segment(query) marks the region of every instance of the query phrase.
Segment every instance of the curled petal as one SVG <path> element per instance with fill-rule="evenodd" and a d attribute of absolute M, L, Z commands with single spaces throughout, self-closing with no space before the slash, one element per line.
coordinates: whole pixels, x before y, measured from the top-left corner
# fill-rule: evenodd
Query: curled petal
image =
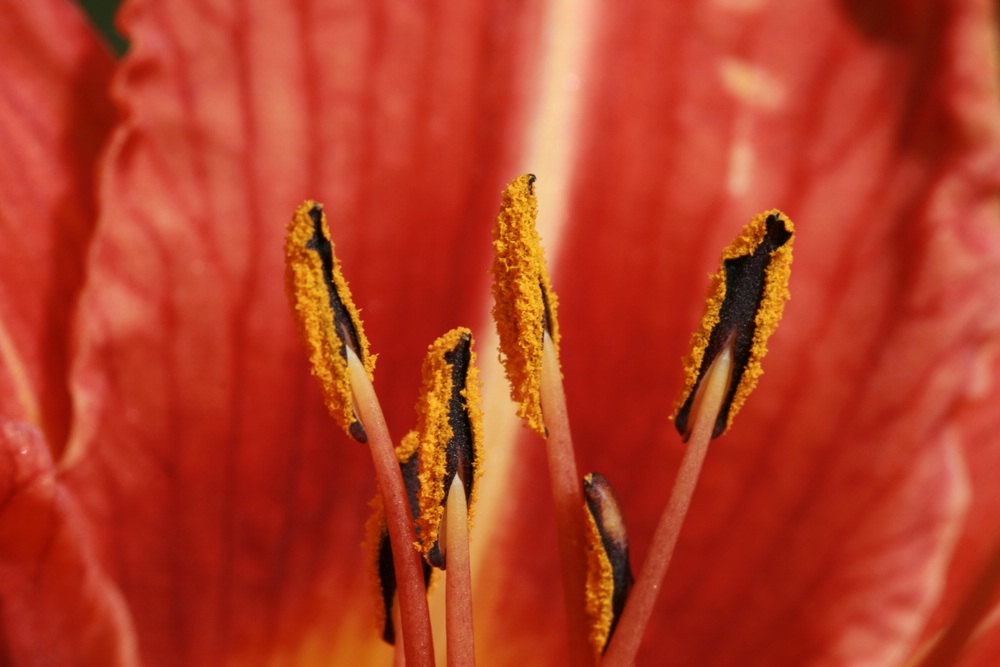
<path fill-rule="evenodd" d="M 40 658 L 50 664 L 108 665 L 112 667 L 129 667 L 139 664 L 136 641 L 132 620 L 116 585 L 104 570 L 78 502 L 59 481 L 46 444 L 36 426 L 0 419 L 0 466 L 5 470 L 0 487 L 0 599 L 4 600 L 0 613 L 4 639 L 3 654 L 5 664 L 38 664 Z"/>
<path fill-rule="evenodd" d="M 26 3 L 11 1 L 0 2 L 0 63 L 0 153 L 0 320 L 0 416 L 28 421 L 42 428 L 57 460 L 62 456 L 70 428 L 70 398 L 66 383 L 70 359 L 70 319 L 84 279 L 84 262 L 96 217 L 95 182 L 97 156 L 109 134 L 114 113 L 106 95 L 111 75 L 112 61 L 72 4 L 53 0 Z"/>

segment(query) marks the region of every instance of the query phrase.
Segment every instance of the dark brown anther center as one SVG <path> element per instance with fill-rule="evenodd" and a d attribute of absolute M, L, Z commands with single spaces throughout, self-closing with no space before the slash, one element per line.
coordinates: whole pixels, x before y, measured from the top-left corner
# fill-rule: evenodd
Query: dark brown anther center
<path fill-rule="evenodd" d="M 333 328 L 341 343 L 339 352 L 342 358 L 347 359 L 347 347 L 349 347 L 364 365 L 364 350 L 359 341 L 356 324 L 341 300 L 334 277 L 334 260 L 332 244 L 323 231 L 323 215 L 321 206 L 315 205 L 309 210 L 309 216 L 313 224 L 313 234 L 305 246 L 316 252 L 320 259 L 323 280 L 328 292 L 330 309 L 333 315 Z M 356 418 L 349 426 L 350 435 L 361 444 L 367 443 L 367 433 L 362 423 Z"/>
<path fill-rule="evenodd" d="M 313 235 L 305 246 L 316 252 L 321 262 L 323 279 L 328 291 L 330 307 L 334 318 L 334 329 L 341 342 L 341 356 L 346 359 L 347 355 L 345 346 L 349 346 L 364 364 L 363 352 L 359 340 L 355 323 L 340 298 L 334 278 L 334 261 L 332 245 L 330 241 L 323 232 L 322 219 L 322 208 L 317 205 L 308 212 L 313 224 Z"/>

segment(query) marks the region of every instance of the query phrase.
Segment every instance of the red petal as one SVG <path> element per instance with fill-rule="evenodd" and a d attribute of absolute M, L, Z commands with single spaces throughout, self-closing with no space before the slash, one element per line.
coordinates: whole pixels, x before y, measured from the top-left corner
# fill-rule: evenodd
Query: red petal
<path fill-rule="evenodd" d="M 954 624 L 973 632 L 973 637 L 946 642 L 960 649 L 966 639 L 971 650 L 961 665 L 995 665 L 1000 657 L 1000 626 L 995 611 L 988 608 L 991 600 L 995 607 L 1000 599 L 997 590 L 981 589 L 981 575 L 986 569 L 995 571 L 1000 541 L 1000 516 L 995 508 L 1000 507 L 1000 490 L 996 482 L 996 472 L 1000 467 L 1000 441 L 996 434 L 996 407 L 1000 401 L 1000 357 L 984 357 L 977 372 L 970 380 L 973 403 L 957 415 L 957 427 L 964 443 L 973 501 L 963 526 L 962 535 L 950 564 L 946 593 L 935 616 L 925 629 L 923 640 L 935 646 L 940 640 L 940 633 Z M 982 594 L 988 609 L 969 612 L 968 604 L 976 604 Z"/>
<path fill-rule="evenodd" d="M 83 278 L 82 264 L 95 217 L 93 178 L 95 158 L 107 136 L 113 117 L 106 95 L 112 62 L 77 11 L 64 1 L 8 2 L 0 3 L 0 105 L 0 234 L 4 240 L 0 245 L 0 415 L 29 421 L 43 428 L 57 458 L 64 448 L 70 421 L 69 395 L 66 384 L 68 362 L 67 333 L 71 312 Z"/>
<path fill-rule="evenodd" d="M 137 664 L 134 637 L 129 619 L 118 590 L 103 571 L 96 558 L 89 533 L 73 497 L 58 482 L 48 448 L 36 426 L 0 419 L 0 460 L 5 471 L 0 482 L 0 580 L 0 621 L 3 627 L 0 660 L 4 665 L 88 665 L 113 666 Z"/>
<path fill-rule="evenodd" d="M 680 456 L 678 437 L 668 419 L 679 386 L 681 357 L 701 309 L 706 274 L 716 268 L 719 250 L 753 214 L 777 205 L 797 223 L 796 257 L 786 320 L 772 340 L 761 385 L 709 459 L 639 663 L 721 665 L 891 664 L 904 658 L 938 599 L 968 496 L 952 419 L 966 397 L 984 342 L 998 339 L 1000 233 L 995 198 L 999 179 L 992 6 L 986 2 L 927 2 L 898 22 L 888 7 L 857 3 L 650 3 L 623 12 L 618 4 L 600 9 L 593 77 L 585 80 L 584 130 L 561 264 L 553 283 L 559 295 L 569 402 L 582 470 L 602 470 L 619 490 L 639 565 Z M 530 603 L 545 586 L 544 564 L 510 571 L 499 556 L 490 562 L 500 573 L 498 608 Z M 547 491 L 528 480 L 510 494 L 524 503 L 510 512 L 510 535 L 537 535 Z M 533 632 L 534 618 L 508 613 L 495 635 L 516 637 Z M 510 661 L 538 659 L 530 646 L 519 643 L 508 654 Z M 558 618 L 557 597 L 547 607 Z"/>
<path fill-rule="evenodd" d="M 134 613 L 145 664 L 254 664 L 326 662 L 367 665 L 379 649 L 359 542 L 374 484 L 365 449 L 346 439 L 326 415 L 294 330 L 283 286 L 282 248 L 285 223 L 301 200 L 312 196 L 326 204 L 339 253 L 376 351 L 384 354 L 375 381 L 397 436 L 411 423 L 425 344 L 455 324 L 480 319 L 487 278 L 490 227 L 498 194 L 518 154 L 525 97 L 520 91 L 533 55 L 537 7 L 529 1 L 506 9 L 457 0 L 417 9 L 399 4 L 234 2 L 213 4 L 134 2 L 122 23 L 133 43 L 115 90 L 129 117 L 116 137 L 102 185 L 104 209 L 81 313 L 81 358 L 74 384 L 82 409 L 71 482 L 88 500 L 88 509 Z"/>

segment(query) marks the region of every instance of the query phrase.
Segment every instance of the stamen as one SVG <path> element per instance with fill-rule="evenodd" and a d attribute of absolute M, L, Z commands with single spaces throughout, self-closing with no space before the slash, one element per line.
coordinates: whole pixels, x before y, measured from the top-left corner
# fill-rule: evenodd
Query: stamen
<path fill-rule="evenodd" d="M 308 201 L 299 207 L 288 226 L 286 240 L 286 288 L 308 352 L 313 373 L 320 381 L 328 410 L 350 436 L 361 442 L 368 442 L 382 499 L 392 551 L 407 665 L 416 666 L 434 666 L 434 655 L 430 623 L 419 554 L 412 547 L 416 538 L 403 480 L 377 397 L 372 386 L 374 358 L 369 352 L 358 311 L 354 306 L 334 253 L 325 217 L 319 204 Z"/>
<path fill-rule="evenodd" d="M 699 328 L 692 336 L 692 351 L 685 362 L 685 384 L 675 417 L 677 427 L 686 443 L 690 433 L 689 416 L 697 389 L 713 360 L 729 339 L 733 337 L 734 377 L 717 419 L 712 437 L 717 437 L 725 432 L 762 374 L 761 360 L 767 351 L 766 344 L 781 318 L 785 301 L 789 298 L 788 285 L 792 256 L 793 224 L 782 212 L 773 209 L 755 217 L 731 245 L 724 250 L 719 272 L 712 276 L 705 312 Z"/>
<path fill-rule="evenodd" d="M 608 480 L 598 473 L 591 473 L 584 478 L 583 487 L 587 510 L 586 533 L 588 548 L 587 611 L 590 624 L 590 637 L 596 656 L 601 655 L 614 631 L 634 581 L 630 566 L 627 532 L 615 493 Z"/>
<path fill-rule="evenodd" d="M 583 501 L 570 433 L 558 353 L 559 333 L 556 315 L 557 299 L 551 288 L 539 237 L 535 228 L 537 205 L 534 189 L 535 176 L 528 174 L 513 181 L 504 192 L 494 234 L 495 258 L 493 268 L 494 315 L 500 340 L 501 357 L 519 415 L 528 426 L 546 439 L 550 477 L 557 524 L 571 663 L 575 665 L 591 664 L 594 657 L 588 646 L 585 606 L 586 558 L 583 534 Z"/>
<path fill-rule="evenodd" d="M 399 649 L 402 644 L 402 636 L 397 644 L 395 628 L 398 617 L 398 605 L 396 599 L 396 577 L 385 514 L 380 493 L 371 502 L 373 512 L 366 526 L 366 544 L 371 554 L 371 577 L 378 602 L 376 606 L 376 625 L 381 628 L 383 640 Z M 418 440 L 412 431 L 395 450 L 404 482 L 408 502 L 414 522 L 419 515 L 418 496 L 420 484 L 418 477 Z M 425 589 L 429 586 L 432 570 L 429 564 L 423 562 L 422 566 Z"/>
<path fill-rule="evenodd" d="M 406 660 L 407 665 L 434 666 L 434 653 L 428 607 L 422 573 L 422 558 L 413 546 L 416 542 L 416 535 L 402 477 L 379 402 L 364 367 L 352 350 L 347 348 L 348 369 L 359 417 L 366 430 L 386 517 L 394 563 Z"/>
<path fill-rule="evenodd" d="M 634 662 L 643 635 L 672 556 L 711 440 L 725 432 L 762 373 L 761 360 L 766 351 L 766 342 L 777 326 L 787 299 L 792 252 L 793 224 L 781 211 L 773 210 L 755 216 L 733 243 L 723 251 L 720 271 L 712 277 L 705 313 L 699 328 L 692 337 L 692 351 L 685 364 L 686 380 L 675 421 L 683 440 L 689 442 L 669 500 L 656 529 L 650 550 L 605 657 L 605 664 L 612 667 L 629 665 Z"/>
<path fill-rule="evenodd" d="M 586 618 L 586 570 L 587 564 L 583 523 L 583 496 L 579 480 L 566 407 L 564 389 L 555 346 L 546 331 L 544 337 L 541 376 L 541 400 L 547 433 L 546 446 L 554 507 L 556 516 L 571 662 L 575 665 L 591 664 L 593 656 L 588 647 L 588 634 Z"/>
<path fill-rule="evenodd" d="M 362 443 L 366 442 L 367 436 L 353 406 L 353 399 L 347 369 L 347 348 L 351 349 L 362 362 L 369 380 L 373 380 L 375 356 L 370 354 L 368 342 L 363 331 L 358 309 L 354 306 L 348 286 L 335 255 L 325 215 L 320 204 L 310 200 L 298 207 L 288 226 L 286 238 L 286 288 L 303 339 L 306 345 L 313 375 L 319 379 L 328 411 L 350 436 Z"/>
<path fill-rule="evenodd" d="M 732 370 L 732 346 L 727 344 L 706 372 L 703 387 L 704 395 L 699 403 L 699 409 L 693 413 L 694 427 L 669 500 L 655 531 L 650 549 L 620 620 L 617 631 L 601 664 L 605 667 L 626 667 L 634 663 L 647 624 L 674 551 L 693 494 L 715 425 L 729 387 Z"/>
<path fill-rule="evenodd" d="M 430 345 L 423 365 L 421 394 L 416 407 L 420 458 L 419 529 L 420 547 L 428 563 L 440 569 L 445 569 L 445 559 L 439 544 L 439 534 L 446 502 L 455 476 L 462 479 L 470 521 L 475 500 L 478 480 L 482 473 L 483 444 L 482 413 L 480 404 L 478 376 L 471 332 L 465 328 L 457 328 L 442 336 Z"/>
<path fill-rule="evenodd" d="M 463 487 L 461 475 L 454 475 L 448 494 L 446 517 L 445 542 L 448 565 L 446 581 L 447 664 L 453 667 L 475 666 L 475 659 L 469 547 L 469 519 L 466 502 L 466 493 Z"/>
<path fill-rule="evenodd" d="M 417 406 L 417 427 L 410 435 L 419 448 L 419 478 L 417 488 L 419 544 L 427 563 L 441 569 L 449 568 L 446 583 L 446 619 L 448 665 L 473 665 L 475 660 L 472 621 L 472 602 L 468 539 L 471 523 L 471 508 L 481 470 L 483 433 L 477 370 L 472 335 L 468 329 L 458 328 L 442 336 L 429 346 L 422 370 L 422 387 Z"/>

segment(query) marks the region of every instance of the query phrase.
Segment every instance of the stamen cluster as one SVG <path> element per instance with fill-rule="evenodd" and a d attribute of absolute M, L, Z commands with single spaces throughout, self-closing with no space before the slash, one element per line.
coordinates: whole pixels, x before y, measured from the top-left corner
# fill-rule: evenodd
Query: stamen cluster
<path fill-rule="evenodd" d="M 688 446 L 675 485 L 638 578 L 633 578 L 624 518 L 609 480 L 598 473 L 578 476 L 569 428 L 558 353 L 557 295 L 553 292 L 535 223 L 538 208 L 532 174 L 516 178 L 504 191 L 494 233 L 494 316 L 500 340 L 500 354 L 519 418 L 545 440 L 559 538 L 570 657 L 574 664 L 632 665 L 686 513 L 709 442 L 726 431 L 762 372 L 760 362 L 787 300 L 793 229 L 791 221 L 776 209 L 756 216 L 724 254 L 719 272 L 713 276 L 704 318 L 692 338 L 692 351 L 685 365 L 686 381 L 674 420 Z M 467 540 L 483 455 L 482 417 L 471 330 L 452 329 L 428 347 L 415 428 L 393 448 L 372 385 L 375 362 L 339 266 L 322 206 L 308 200 L 297 210 L 288 228 L 286 247 L 288 294 L 329 411 L 351 437 L 370 446 L 379 486 L 369 533 L 381 637 L 394 644 L 401 629 L 407 665 L 435 664 L 426 595 L 433 568 L 448 569 L 446 599 L 449 664 L 472 664 L 475 659 Z"/>

